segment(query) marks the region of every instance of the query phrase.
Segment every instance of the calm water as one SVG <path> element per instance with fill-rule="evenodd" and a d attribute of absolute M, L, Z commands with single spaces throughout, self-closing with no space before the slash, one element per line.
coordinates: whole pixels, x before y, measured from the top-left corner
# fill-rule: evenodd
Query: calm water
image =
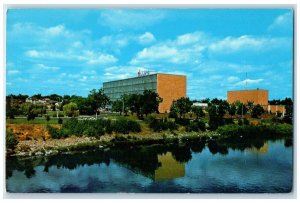
<path fill-rule="evenodd" d="M 7 159 L 6 189 L 10 192 L 134 192 L 153 192 L 157 193 L 168 192 L 190 192 L 194 193 L 225 192 L 276 192 L 288 192 L 292 190 L 293 170 L 292 147 L 286 147 L 283 141 L 268 141 L 256 147 L 235 149 L 200 143 L 192 143 L 181 146 L 176 145 L 143 147 L 103 151 L 95 151 L 83 153 L 58 155 L 49 157 L 26 159 Z"/>

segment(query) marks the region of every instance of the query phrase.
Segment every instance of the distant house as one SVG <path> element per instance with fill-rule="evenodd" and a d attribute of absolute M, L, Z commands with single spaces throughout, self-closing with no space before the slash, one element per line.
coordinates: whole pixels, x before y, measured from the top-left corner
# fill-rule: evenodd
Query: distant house
<path fill-rule="evenodd" d="M 208 103 L 194 102 L 192 106 L 203 107 L 201 108 L 206 109 L 208 107 Z"/>

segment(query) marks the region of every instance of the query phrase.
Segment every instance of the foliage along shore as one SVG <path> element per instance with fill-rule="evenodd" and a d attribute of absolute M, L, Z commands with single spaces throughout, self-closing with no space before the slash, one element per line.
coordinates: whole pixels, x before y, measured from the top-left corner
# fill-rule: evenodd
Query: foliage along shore
<path fill-rule="evenodd" d="M 185 132 L 178 130 L 166 130 L 158 132 L 152 132 L 144 134 L 140 132 L 120 133 L 105 134 L 99 137 L 90 136 L 86 135 L 82 136 L 77 136 L 73 135 L 66 138 L 42 140 L 30 140 L 20 141 L 13 150 L 7 148 L 7 156 L 48 156 L 61 153 L 72 153 L 78 151 L 85 151 L 99 149 L 108 150 L 112 148 L 118 148 L 158 144 L 164 145 L 169 144 L 183 145 L 190 142 L 204 143 L 213 147 L 230 146 L 234 148 L 238 148 L 253 147 L 260 148 L 266 140 L 284 139 L 287 146 L 292 145 L 293 130 L 293 126 L 289 124 L 253 125 L 242 125 L 231 124 L 227 125 L 221 126 L 215 131 L 206 130 L 195 132 L 196 131 Z M 77 129 L 72 126 L 73 130 Z"/>

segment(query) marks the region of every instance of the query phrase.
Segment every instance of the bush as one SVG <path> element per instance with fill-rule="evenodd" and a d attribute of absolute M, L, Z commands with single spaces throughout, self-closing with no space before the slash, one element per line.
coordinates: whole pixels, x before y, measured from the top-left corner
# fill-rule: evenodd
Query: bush
<path fill-rule="evenodd" d="M 37 115 L 38 114 L 36 114 L 32 111 L 30 111 L 27 116 L 27 120 L 29 121 L 30 120 L 34 120 Z"/>
<path fill-rule="evenodd" d="M 58 124 L 62 124 L 63 122 L 63 121 L 60 117 L 58 120 Z"/>
<path fill-rule="evenodd" d="M 50 116 L 48 115 L 46 115 L 45 118 L 47 122 L 50 121 Z"/>
<path fill-rule="evenodd" d="M 248 120 L 244 118 L 243 119 L 239 119 L 238 121 L 238 125 L 249 125 L 249 120 Z"/>
<path fill-rule="evenodd" d="M 203 121 L 196 119 L 198 120 L 195 120 L 191 122 L 190 123 L 190 124 L 186 126 L 186 130 L 187 132 L 196 131 L 194 132 L 204 131 L 206 130 L 205 123 Z"/>
<path fill-rule="evenodd" d="M 166 118 L 164 119 L 154 119 L 150 122 L 149 126 L 154 132 L 158 132 L 166 130 L 176 130 L 178 129 L 178 125 L 174 122 L 172 121 L 168 121 L 168 119 Z"/>
<path fill-rule="evenodd" d="M 114 123 L 113 121 L 112 127 L 113 131 L 117 132 L 118 133 L 128 134 L 130 132 L 139 132 L 141 131 L 141 127 L 139 123 L 135 121 L 131 120 L 122 119 L 118 120 L 117 119 Z"/>
<path fill-rule="evenodd" d="M 56 128 L 49 125 L 48 124 L 47 128 L 51 138 L 56 139 L 58 139 L 63 138 L 68 136 L 69 134 L 68 130 L 63 128 L 61 129 Z"/>
<path fill-rule="evenodd" d="M 100 136 L 105 134 L 105 130 L 102 128 L 101 127 L 96 129 L 93 127 L 91 126 L 87 128 L 83 133 L 85 135 L 91 137 Z"/>
<path fill-rule="evenodd" d="M 18 143 L 18 141 L 15 135 L 11 129 L 7 129 L 6 134 L 6 148 L 9 149 L 14 150 L 16 146 Z"/>
<path fill-rule="evenodd" d="M 184 126 L 186 126 L 190 124 L 190 119 L 180 118 L 176 118 L 175 121 L 177 124 Z"/>

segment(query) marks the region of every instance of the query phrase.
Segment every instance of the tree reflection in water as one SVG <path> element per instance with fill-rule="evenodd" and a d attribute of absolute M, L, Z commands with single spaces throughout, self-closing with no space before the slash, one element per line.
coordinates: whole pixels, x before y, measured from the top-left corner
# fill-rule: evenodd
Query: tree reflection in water
<path fill-rule="evenodd" d="M 106 151 L 100 150 L 73 153 L 69 154 L 61 154 L 45 157 L 17 158 L 7 158 L 6 165 L 6 179 L 12 176 L 14 170 L 20 171 L 24 171 L 24 175 L 28 178 L 35 176 L 35 167 L 40 166 L 44 166 L 44 172 L 48 173 L 51 167 L 64 168 L 72 170 L 84 165 L 105 164 L 109 166 L 110 162 L 113 161 L 120 165 L 124 166 L 137 173 L 141 174 L 154 180 L 164 180 L 184 176 L 184 164 L 192 159 L 192 152 L 197 153 L 201 153 L 206 146 L 213 155 L 218 153 L 224 155 L 228 154 L 228 149 L 230 148 L 243 151 L 246 149 L 256 149 L 258 150 L 264 146 L 265 140 L 259 140 L 257 139 L 249 140 L 241 138 L 240 142 L 232 143 L 213 139 L 205 141 L 198 140 L 194 141 L 186 141 L 185 143 L 175 144 L 159 144 L 147 146 L 133 146 L 126 148 L 114 148 Z M 290 146 L 292 142 L 291 140 L 285 140 L 285 146 Z"/>

